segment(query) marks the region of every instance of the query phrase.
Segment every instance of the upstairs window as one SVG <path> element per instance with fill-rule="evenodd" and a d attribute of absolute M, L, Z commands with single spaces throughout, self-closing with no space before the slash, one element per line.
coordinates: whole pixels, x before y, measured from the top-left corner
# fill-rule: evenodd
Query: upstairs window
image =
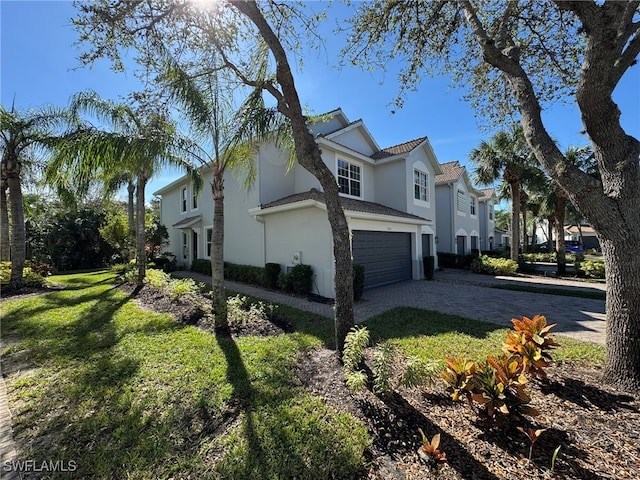
<path fill-rule="evenodd" d="M 493 220 L 493 206 L 491 205 L 489 205 L 489 220 Z"/>
<path fill-rule="evenodd" d="M 457 190 L 457 211 L 462 213 L 466 213 L 466 201 L 465 192 L 461 190 Z"/>
<path fill-rule="evenodd" d="M 186 212 L 187 210 L 187 189 L 185 186 L 181 191 L 181 212 Z"/>
<path fill-rule="evenodd" d="M 192 189 L 192 209 L 197 209 L 198 207 L 198 194 L 196 190 L 195 185 Z"/>
<path fill-rule="evenodd" d="M 212 228 L 208 228 L 206 231 L 206 247 L 207 257 L 211 257 L 212 245 Z"/>
<path fill-rule="evenodd" d="M 361 170 L 360 166 L 342 160 L 338 160 L 338 167 L 337 171 L 338 175 L 339 192 L 345 194 L 356 197 L 361 197 Z"/>
<path fill-rule="evenodd" d="M 428 182 L 428 178 L 427 174 L 419 170 L 414 169 L 414 199 L 423 201 L 428 202 L 429 200 Z"/>
<path fill-rule="evenodd" d="M 476 198 L 472 196 L 470 196 L 470 214 L 472 215 L 476 215 Z"/>

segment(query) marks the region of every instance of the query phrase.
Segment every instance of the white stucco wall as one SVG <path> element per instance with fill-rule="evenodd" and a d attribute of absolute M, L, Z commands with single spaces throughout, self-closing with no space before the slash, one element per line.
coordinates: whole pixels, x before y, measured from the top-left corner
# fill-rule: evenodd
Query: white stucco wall
<path fill-rule="evenodd" d="M 374 201 L 383 205 L 403 211 L 407 208 L 407 194 L 408 185 L 406 179 L 407 176 L 406 171 L 405 160 L 403 159 L 398 161 L 375 166 L 375 177 L 374 181 L 375 195 Z"/>
<path fill-rule="evenodd" d="M 366 140 L 359 128 L 355 128 L 331 137 L 332 140 L 367 156 L 371 155 L 375 152 L 370 142 Z"/>
<path fill-rule="evenodd" d="M 288 167 L 289 158 L 272 144 L 260 146 L 258 157 L 257 184 L 259 195 L 259 203 L 266 204 L 273 201 L 291 194 L 296 193 L 295 184 L 295 169 L 302 168 L 295 164 L 290 171 Z"/>
<path fill-rule="evenodd" d="M 301 252 L 301 263 L 309 265 L 313 268 L 314 276 L 313 292 L 326 297 L 334 298 L 333 273 L 332 237 L 326 212 L 319 208 L 312 207 L 303 209 L 272 214 L 263 216 L 266 235 L 266 262 L 280 263 L 282 271 L 286 271 L 286 267 L 295 265 L 292 259 L 294 252 Z"/>

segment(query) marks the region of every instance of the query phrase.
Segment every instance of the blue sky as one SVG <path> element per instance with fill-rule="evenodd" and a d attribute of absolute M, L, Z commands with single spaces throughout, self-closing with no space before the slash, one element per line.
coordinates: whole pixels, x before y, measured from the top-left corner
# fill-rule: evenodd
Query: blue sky
<path fill-rule="evenodd" d="M 322 29 L 327 35 L 326 49 L 307 55 L 302 72 L 296 72 L 296 83 L 303 103 L 317 114 L 341 107 L 351 121 L 361 117 L 382 148 L 427 135 L 440 162 L 459 160 L 466 165 L 468 152 L 491 135 L 480 131 L 472 110 L 462 99 L 463 89 L 451 87 L 449 78 L 424 79 L 417 91 L 409 94 L 403 109 L 395 109 L 391 104 L 398 90 L 396 72 L 364 72 L 357 68 L 340 69 L 336 67 L 341 41 L 330 33 L 332 23 L 328 22 Z M 9 107 L 14 98 L 18 109 L 35 108 L 46 105 L 66 105 L 70 96 L 79 91 L 93 89 L 105 98 L 119 99 L 139 85 L 132 72 L 113 74 L 107 61 L 99 61 L 92 68 L 80 67 L 76 58 L 83 49 L 73 45 L 77 37 L 70 20 L 76 13 L 70 1 L 26 1 L 0 0 L 0 94 L 2 105 Z M 634 66 L 622 81 L 614 96 L 622 111 L 622 122 L 628 133 L 640 138 L 640 66 Z M 570 145 L 584 145 L 587 140 L 579 133 L 582 128 L 577 107 L 559 105 L 544 113 L 547 128 L 563 149 Z M 166 171 L 150 182 L 147 195 L 178 177 L 178 172 Z"/>

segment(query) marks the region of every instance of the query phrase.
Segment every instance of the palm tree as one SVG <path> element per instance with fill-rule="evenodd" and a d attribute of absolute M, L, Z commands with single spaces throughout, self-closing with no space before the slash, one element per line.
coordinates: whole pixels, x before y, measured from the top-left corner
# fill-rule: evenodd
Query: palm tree
<path fill-rule="evenodd" d="M 234 115 L 232 99 L 233 95 L 222 95 L 221 88 L 224 79 L 216 67 L 216 58 L 211 59 L 212 64 L 206 71 L 193 74 L 167 54 L 165 58 L 166 70 L 162 77 L 163 83 L 167 86 L 173 100 L 178 103 L 189 124 L 193 140 L 203 147 L 190 150 L 194 159 L 212 172 L 211 191 L 214 203 L 213 216 L 213 229 L 211 243 L 212 299 L 216 332 L 223 334 L 228 334 L 227 300 L 224 288 L 224 174 L 229 169 L 241 174 L 245 187 L 249 189 L 255 178 L 255 150 L 250 146 L 253 142 L 271 139 L 282 145 L 291 137 L 282 116 L 273 108 L 267 108 L 264 104 L 260 89 L 254 89 Z"/>
<path fill-rule="evenodd" d="M 518 249 L 520 234 L 519 224 L 520 208 L 521 186 L 525 167 L 529 164 L 532 157 L 523 135 L 522 128 L 518 125 L 513 125 L 509 132 L 501 131 L 495 134 L 488 142 L 482 141 L 479 146 L 470 152 L 469 159 L 477 165 L 474 173 L 476 181 L 480 184 L 489 186 L 501 178 L 508 184 L 511 201 L 511 259 L 518 262 Z"/>
<path fill-rule="evenodd" d="M 8 209 L 7 200 L 7 187 L 6 180 L 4 177 L 4 169 L 2 169 L 2 175 L 0 178 L 0 261 L 10 261 L 10 250 L 9 227 Z"/>
<path fill-rule="evenodd" d="M 86 112 L 110 127 L 109 130 L 102 130 L 86 124 L 65 136 L 57 143 L 54 156 L 46 169 L 50 178 L 54 178 L 57 172 L 68 170 L 73 172 L 79 185 L 88 184 L 90 179 L 101 175 L 105 178 L 112 178 L 119 172 L 126 172 L 136 179 L 135 189 L 136 205 L 136 264 L 138 272 L 137 284 L 142 287 L 146 273 L 145 234 L 145 189 L 148 181 L 160 169 L 166 165 L 182 166 L 195 176 L 196 182 L 199 177 L 192 164 L 176 153 L 180 150 L 181 140 L 172 122 L 162 113 L 136 111 L 129 106 L 101 99 L 93 91 L 74 95 L 71 104 L 71 111 L 77 116 L 79 112 Z"/>
<path fill-rule="evenodd" d="M 0 140 L 0 152 L 2 156 L 0 177 L 2 181 L 2 189 L 3 193 L 0 197 L 5 197 L 4 192 L 8 189 L 9 199 L 9 207 L 11 215 L 11 230 L 10 253 L 12 265 L 9 287 L 17 289 L 21 288 L 23 271 L 26 255 L 26 240 L 23 199 L 21 183 L 21 179 L 25 172 L 25 168 L 34 161 L 38 153 L 47 148 L 59 129 L 66 123 L 67 115 L 63 110 L 54 108 L 47 108 L 37 111 L 32 111 L 24 113 L 16 112 L 14 106 L 9 111 L 0 105 Z M 8 219 L 5 226 L 6 207 L 4 212 L 0 212 L 2 219 L 1 227 L 4 232 L 8 231 Z"/>

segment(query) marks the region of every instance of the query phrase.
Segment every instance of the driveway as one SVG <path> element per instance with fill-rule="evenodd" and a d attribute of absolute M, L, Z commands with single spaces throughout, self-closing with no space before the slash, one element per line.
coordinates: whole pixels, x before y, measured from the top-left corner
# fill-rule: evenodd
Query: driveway
<path fill-rule="evenodd" d="M 505 290 L 490 287 L 497 283 L 526 283 L 530 286 L 602 290 L 603 286 L 563 280 L 482 276 L 466 272 L 446 271 L 436 273 L 435 281 L 410 281 L 366 290 L 363 299 L 355 304 L 356 322 L 361 322 L 373 316 L 396 307 L 406 306 L 459 315 L 478 320 L 510 326 L 512 317 L 542 315 L 547 317 L 548 322 L 558 324 L 554 331 L 577 339 L 600 344 L 605 344 L 605 301 L 564 296 Z M 329 317 L 333 316 L 333 306 L 281 293 L 226 281 L 225 288 L 273 302 L 281 303 Z M 203 282 L 210 282 L 210 277 L 185 271 L 174 272 L 175 276 L 190 277 Z"/>

